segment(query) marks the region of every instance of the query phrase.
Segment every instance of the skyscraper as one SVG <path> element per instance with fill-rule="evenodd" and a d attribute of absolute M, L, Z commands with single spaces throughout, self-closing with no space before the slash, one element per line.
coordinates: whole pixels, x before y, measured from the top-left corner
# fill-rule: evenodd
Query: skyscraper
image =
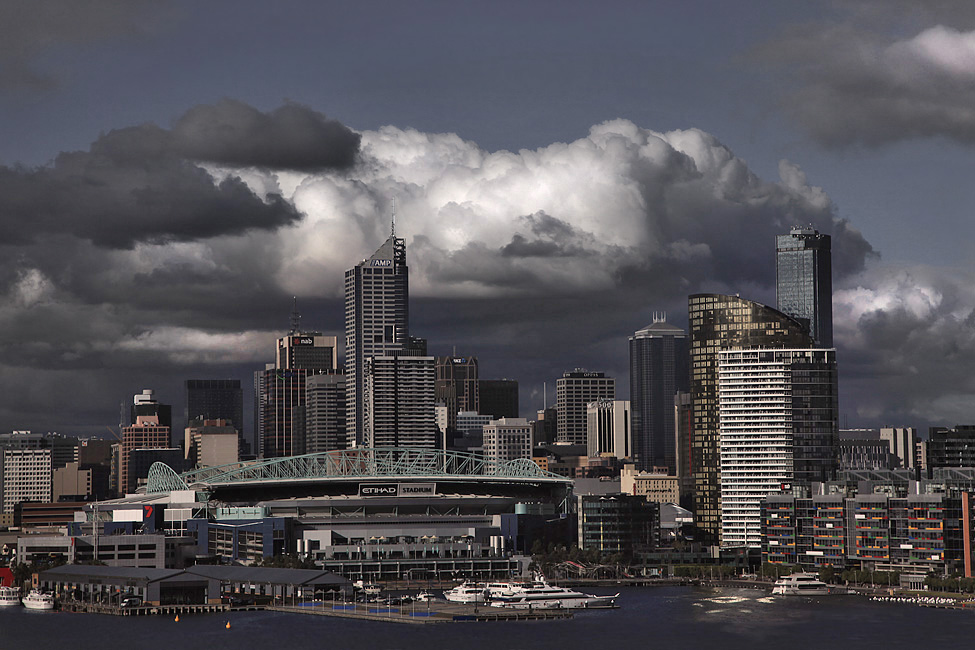
<path fill-rule="evenodd" d="M 514 418 L 519 417 L 520 406 L 519 401 L 519 386 L 517 380 L 507 379 L 478 379 L 478 413 L 496 418 Z"/>
<path fill-rule="evenodd" d="M 776 236 L 776 297 L 778 310 L 808 324 L 809 332 L 818 347 L 832 348 L 832 291 L 831 268 L 831 239 L 829 235 L 823 235 L 811 227 L 795 227 L 786 235 Z"/>
<path fill-rule="evenodd" d="M 478 411 L 479 402 L 478 393 L 478 362 L 476 357 L 438 356 L 436 360 L 436 401 L 445 404 L 447 415 L 447 425 L 451 430 L 456 428 L 457 412 L 462 411 Z"/>
<path fill-rule="evenodd" d="M 664 316 L 655 314 L 653 322 L 629 338 L 630 372 L 630 404 L 632 421 L 633 457 L 634 463 L 639 471 L 649 471 L 655 467 L 666 467 L 669 474 L 675 474 L 677 470 L 674 397 L 678 391 L 685 392 L 689 390 L 688 345 L 686 334 L 682 329 L 667 324 Z"/>
<path fill-rule="evenodd" d="M 350 446 L 362 445 L 365 441 L 363 401 L 364 379 L 364 365 L 369 358 L 395 356 L 409 345 L 408 272 L 405 241 L 392 234 L 373 255 L 346 272 L 345 281 L 347 432 Z M 431 405 L 431 427 L 435 425 Z"/>
<path fill-rule="evenodd" d="M 837 464 L 838 412 L 836 358 L 834 349 L 762 349 L 719 351 L 718 390 L 720 429 L 721 514 L 721 542 L 726 547 L 761 547 L 761 500 L 767 496 L 791 488 L 792 483 L 833 480 Z"/>
<path fill-rule="evenodd" d="M 344 374 L 323 374 L 309 377 L 306 382 L 305 453 L 317 453 L 347 448 L 346 425 L 346 383 Z"/>
<path fill-rule="evenodd" d="M 615 400 L 615 379 L 600 372 L 592 372 L 582 369 L 566 372 L 556 381 L 557 417 L 557 442 L 587 445 L 587 408 L 589 403 L 604 399 Z"/>
<path fill-rule="evenodd" d="M 794 318 L 762 304 L 734 296 L 715 294 L 695 294 L 688 297 L 690 341 L 690 386 L 692 413 L 691 469 L 694 480 L 694 506 L 697 525 L 712 540 L 719 540 L 721 516 L 720 492 L 718 378 L 718 353 L 722 350 L 737 350 L 762 347 L 777 348 L 809 348 L 814 346 L 805 326 Z"/>

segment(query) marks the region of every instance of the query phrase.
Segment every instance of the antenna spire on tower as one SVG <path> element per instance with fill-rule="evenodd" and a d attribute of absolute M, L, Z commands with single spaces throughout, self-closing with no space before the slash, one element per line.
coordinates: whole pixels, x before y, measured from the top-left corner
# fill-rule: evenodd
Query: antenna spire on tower
<path fill-rule="evenodd" d="M 301 315 L 297 308 L 297 300 L 295 295 L 293 298 L 293 310 L 291 313 L 290 319 L 291 329 L 290 334 L 297 334 L 300 330 L 300 321 Z"/>
<path fill-rule="evenodd" d="M 392 200 L 391 228 L 391 237 L 395 237 L 395 227 L 396 205 L 396 201 L 395 196 Z"/>

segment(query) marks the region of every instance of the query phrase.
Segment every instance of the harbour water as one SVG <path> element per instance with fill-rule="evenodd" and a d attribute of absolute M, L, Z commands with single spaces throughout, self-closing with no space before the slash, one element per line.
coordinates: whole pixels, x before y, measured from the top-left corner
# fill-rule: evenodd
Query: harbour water
<path fill-rule="evenodd" d="M 339 648 L 343 650 L 485 650 L 489 649 L 560 650 L 618 648 L 694 648 L 724 650 L 849 650 L 925 648 L 931 645 L 967 647 L 975 636 L 975 611 L 952 610 L 874 602 L 859 596 L 834 596 L 815 598 L 775 598 L 757 590 L 664 587 L 656 588 L 621 588 L 620 609 L 579 612 L 569 621 L 489 623 L 455 623 L 419 626 L 271 612 L 240 612 L 218 615 L 183 616 L 178 622 L 169 617 L 129 617 L 25 611 L 22 607 L 0 609 L 0 650 L 17 648 L 75 650 L 133 647 L 142 650 L 302 650 Z"/>

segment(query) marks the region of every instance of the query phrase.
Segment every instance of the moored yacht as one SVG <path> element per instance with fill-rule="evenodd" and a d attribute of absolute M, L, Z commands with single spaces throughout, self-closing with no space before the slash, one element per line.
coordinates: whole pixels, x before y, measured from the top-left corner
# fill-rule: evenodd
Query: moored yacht
<path fill-rule="evenodd" d="M 817 574 L 809 573 L 795 573 L 777 580 L 772 591 L 772 595 L 789 595 L 810 596 L 827 595 L 831 592 L 828 585 L 819 580 Z"/>
<path fill-rule="evenodd" d="M 21 600 L 26 609 L 41 610 L 54 610 L 54 599 L 53 595 L 44 593 L 37 590 L 31 590 L 29 594 Z"/>
<path fill-rule="evenodd" d="M 550 585 L 542 579 L 527 585 L 521 585 L 513 584 L 510 590 L 493 598 L 492 606 L 516 609 L 554 609 L 601 608 L 614 607 L 619 593 L 609 596 L 599 596 L 581 593 L 564 587 Z"/>
<path fill-rule="evenodd" d="M 466 582 L 466 581 L 452 589 L 444 591 L 444 596 L 449 602 L 464 603 L 487 603 L 489 593 L 484 585 L 479 583 Z"/>
<path fill-rule="evenodd" d="M 0 586 L 0 607 L 5 606 L 17 606 L 21 605 L 20 592 L 19 588 L 4 586 Z"/>

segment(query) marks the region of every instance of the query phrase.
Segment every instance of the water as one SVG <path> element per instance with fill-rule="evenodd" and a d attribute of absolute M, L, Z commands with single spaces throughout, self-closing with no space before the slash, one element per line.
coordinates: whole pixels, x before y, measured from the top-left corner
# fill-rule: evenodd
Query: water
<path fill-rule="evenodd" d="M 621 588 L 620 609 L 580 612 L 572 620 L 411 625 L 267 612 L 243 612 L 219 615 L 185 615 L 177 623 L 170 617 L 124 617 L 27 611 L 22 608 L 0 609 L 0 650 L 17 649 L 99 650 L 126 647 L 142 650 L 303 650 L 307 649 L 374 650 L 471 650 L 494 649 L 529 650 L 629 650 L 691 648 L 714 650 L 853 650 L 923 648 L 931 645 L 967 647 L 975 636 L 975 611 L 944 610 L 906 605 L 878 603 L 854 595 L 817 598 L 772 598 L 756 590 L 665 588 Z"/>

